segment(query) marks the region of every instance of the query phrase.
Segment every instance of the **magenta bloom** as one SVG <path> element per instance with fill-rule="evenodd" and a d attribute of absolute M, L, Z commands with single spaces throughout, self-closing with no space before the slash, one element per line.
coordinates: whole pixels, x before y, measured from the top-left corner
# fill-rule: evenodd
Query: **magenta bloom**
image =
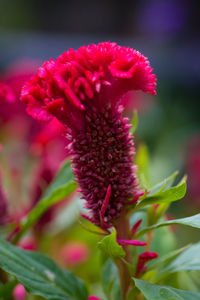
<path fill-rule="evenodd" d="M 127 118 L 122 117 L 123 107 L 119 104 L 122 96 L 132 90 L 140 90 L 155 95 L 156 80 L 148 61 L 142 54 L 130 48 L 121 47 L 114 43 L 106 42 L 95 45 L 85 46 L 76 51 L 72 49 L 64 53 L 55 60 L 46 61 L 37 73 L 25 86 L 22 91 L 22 100 L 27 103 L 27 110 L 30 115 L 39 120 L 47 121 L 54 116 L 68 128 L 68 137 L 71 141 L 70 145 L 73 170 L 79 185 L 83 197 L 86 201 L 86 206 L 91 212 L 90 220 L 96 224 L 105 227 L 111 225 L 113 219 L 117 217 L 129 198 L 134 199 L 138 194 L 137 181 L 135 173 L 137 169 L 132 165 L 134 151 L 133 138 L 129 132 L 130 126 Z"/>
<path fill-rule="evenodd" d="M 90 251 L 88 247 L 85 243 L 81 242 L 71 242 L 62 247 L 62 248 L 60 252 L 60 255 L 65 264 L 69 266 L 75 266 L 79 265 L 84 262 L 88 259 L 90 255 Z"/>
<path fill-rule="evenodd" d="M 11 103 L 15 102 L 16 99 L 12 91 L 9 86 L 4 83 L 0 81 L 0 104 L 2 105 L 4 103 Z"/>
<path fill-rule="evenodd" d="M 20 284 L 18 284 L 15 288 L 13 292 L 14 298 L 17 300 L 25 300 L 27 294 L 25 288 Z"/>
<path fill-rule="evenodd" d="M 0 171 L 0 226 L 5 225 L 7 223 L 8 219 L 8 203 L 6 195 L 2 185 L 2 176 Z M 2 146 L 0 143 L 0 153 L 2 150 Z"/>
<path fill-rule="evenodd" d="M 102 299 L 93 295 L 90 295 L 88 299 L 89 300 L 102 300 Z"/>
<path fill-rule="evenodd" d="M 136 272 L 135 276 L 137 277 L 147 269 L 146 264 L 153 259 L 158 258 L 158 254 L 154 252 L 151 252 L 147 251 L 139 255 L 137 264 L 136 268 Z"/>

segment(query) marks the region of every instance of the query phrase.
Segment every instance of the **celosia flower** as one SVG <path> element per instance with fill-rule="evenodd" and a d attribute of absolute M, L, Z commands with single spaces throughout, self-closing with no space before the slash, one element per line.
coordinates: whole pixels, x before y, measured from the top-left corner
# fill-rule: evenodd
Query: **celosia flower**
<path fill-rule="evenodd" d="M 107 42 L 83 47 L 76 51 L 72 49 L 64 53 L 55 60 L 46 61 L 37 73 L 25 86 L 22 91 L 22 100 L 27 103 L 27 110 L 30 115 L 39 120 L 47 121 L 54 116 L 68 128 L 68 137 L 71 141 L 70 148 L 71 149 L 73 170 L 78 182 L 79 186 L 87 207 L 91 212 L 90 220 L 96 224 L 104 227 L 112 225 L 112 221 L 117 217 L 129 198 L 137 199 L 138 191 L 135 167 L 132 163 L 134 151 L 133 140 L 129 132 L 130 126 L 127 118 L 122 117 L 123 108 L 120 104 L 121 97 L 130 90 L 140 90 L 154 95 L 156 82 L 147 58 L 131 48 L 121 47 L 114 43 Z"/>

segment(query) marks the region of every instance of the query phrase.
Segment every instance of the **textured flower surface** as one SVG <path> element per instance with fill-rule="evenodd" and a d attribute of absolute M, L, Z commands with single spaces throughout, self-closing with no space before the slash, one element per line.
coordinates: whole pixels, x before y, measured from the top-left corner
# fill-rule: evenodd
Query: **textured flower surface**
<path fill-rule="evenodd" d="M 37 73 L 25 86 L 22 91 L 22 99 L 27 105 L 27 110 L 30 115 L 39 120 L 47 121 L 54 116 L 68 128 L 68 137 L 71 141 L 69 146 L 71 153 L 73 170 L 79 184 L 81 193 L 86 201 L 86 206 L 91 212 L 90 220 L 96 224 L 104 227 L 112 225 L 112 220 L 117 217 L 129 198 L 137 199 L 139 192 L 137 185 L 136 170 L 132 163 L 134 151 L 133 138 L 129 132 L 130 126 L 127 118 L 122 117 L 123 108 L 120 104 L 123 95 L 132 90 L 141 90 L 150 94 L 155 95 L 156 79 L 146 57 L 133 49 L 119 46 L 114 43 L 107 42 L 80 48 L 76 51 L 72 49 L 64 53 L 55 60 L 46 61 Z"/>

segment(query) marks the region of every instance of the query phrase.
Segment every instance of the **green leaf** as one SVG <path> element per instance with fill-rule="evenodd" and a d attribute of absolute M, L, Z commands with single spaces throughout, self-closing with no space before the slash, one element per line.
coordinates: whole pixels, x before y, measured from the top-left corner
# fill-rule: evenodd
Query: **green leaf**
<path fill-rule="evenodd" d="M 14 242 L 15 243 L 19 242 L 18 241 L 29 228 L 34 225 L 42 214 L 49 208 L 54 204 L 58 202 L 68 196 L 77 188 L 77 184 L 74 181 L 74 177 L 70 166 L 70 162 L 67 160 L 63 165 L 51 185 L 48 186 L 40 201 L 38 203 L 30 213 L 25 221 L 21 224 L 21 228 L 20 232 L 16 235 Z"/>
<path fill-rule="evenodd" d="M 152 230 L 154 230 L 160 227 L 174 225 L 183 225 L 195 228 L 199 228 L 200 230 L 200 214 L 196 214 L 196 215 L 189 217 L 178 219 L 170 220 L 162 222 L 156 224 L 145 228 L 138 232 L 136 235 L 137 238 Z"/>
<path fill-rule="evenodd" d="M 184 196 L 186 192 L 186 178 L 184 177 L 178 185 L 174 187 L 168 189 L 157 193 L 153 195 L 149 195 L 138 204 L 136 208 L 137 209 L 141 208 L 148 205 L 166 203 L 170 203 L 179 200 L 184 197 Z"/>
<path fill-rule="evenodd" d="M 130 130 L 131 134 L 134 135 L 136 130 L 138 126 L 138 114 L 136 110 L 135 109 L 131 123 L 132 126 Z"/>
<path fill-rule="evenodd" d="M 161 266 L 168 264 L 176 257 L 185 250 L 189 247 L 189 245 L 184 247 L 183 247 L 179 249 L 172 251 L 171 251 L 168 253 L 158 258 L 153 260 L 148 263 L 148 271 L 149 271 L 158 267 Z"/>
<path fill-rule="evenodd" d="M 88 300 L 88 294 L 85 286 L 81 280 L 76 277 L 71 273 L 63 270 L 58 267 L 51 259 L 44 255 L 36 252 L 30 251 L 25 251 L 3 240 L 0 240 L 0 267 L 4 270 L 10 274 L 14 275 L 19 281 L 27 290 L 31 294 L 36 295 L 40 295 L 46 299 L 57 300 Z"/>
<path fill-rule="evenodd" d="M 98 247 L 105 253 L 110 257 L 114 259 L 121 258 L 125 257 L 125 253 L 122 247 L 117 243 L 116 238 L 116 234 L 117 234 L 115 229 L 113 229 L 113 232 L 109 235 L 105 237 L 98 243 Z"/>
<path fill-rule="evenodd" d="M 158 192 L 166 190 L 170 188 L 173 184 L 178 174 L 178 171 L 175 172 L 171 175 L 159 183 L 150 188 L 149 192 L 149 196 L 152 195 L 157 194 Z"/>
<path fill-rule="evenodd" d="M 152 284 L 142 280 L 136 279 L 134 277 L 135 284 L 138 289 L 142 292 L 147 300 L 200 300 L 200 293 L 187 291 L 177 289 L 169 286 Z"/>
<path fill-rule="evenodd" d="M 200 250 L 200 242 L 198 243 L 193 245 L 180 254 L 177 258 L 170 263 L 166 268 L 162 270 L 162 273 L 173 273 L 181 271 L 195 271 L 200 270 L 200 254 L 199 256 Z"/>

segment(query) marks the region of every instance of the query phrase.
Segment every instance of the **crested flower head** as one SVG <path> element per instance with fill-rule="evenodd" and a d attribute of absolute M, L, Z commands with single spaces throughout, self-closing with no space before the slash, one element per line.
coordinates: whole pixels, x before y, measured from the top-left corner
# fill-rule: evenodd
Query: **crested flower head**
<path fill-rule="evenodd" d="M 38 120 L 47 121 L 54 116 L 68 128 L 68 137 L 71 141 L 69 148 L 71 149 L 73 170 L 79 184 L 83 197 L 87 202 L 87 207 L 91 212 L 90 220 L 103 227 L 111 225 L 113 219 L 117 217 L 129 198 L 137 199 L 138 190 L 137 181 L 135 174 L 136 170 L 132 163 L 134 150 L 132 137 L 129 132 L 130 126 L 127 118 L 122 117 L 123 108 L 120 104 L 123 95 L 132 90 L 141 90 L 150 94 L 155 94 L 156 79 L 146 57 L 131 48 L 121 47 L 114 43 L 107 42 L 80 48 L 76 51 L 72 49 L 64 53 L 55 60 L 46 61 L 37 73 L 25 86 L 22 91 L 22 99 L 27 105 L 27 112 Z"/>

